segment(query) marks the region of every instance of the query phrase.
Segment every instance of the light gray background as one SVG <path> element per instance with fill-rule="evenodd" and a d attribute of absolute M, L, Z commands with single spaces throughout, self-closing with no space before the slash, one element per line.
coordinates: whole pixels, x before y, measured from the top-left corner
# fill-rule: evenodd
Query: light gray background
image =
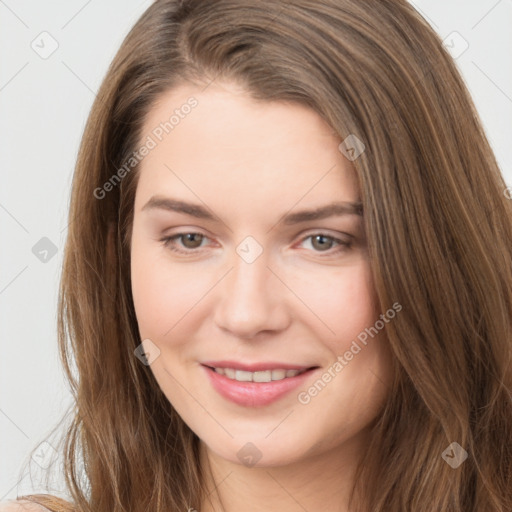
<path fill-rule="evenodd" d="M 0 500 L 14 497 L 19 493 L 40 488 L 20 472 L 30 450 L 42 441 L 61 416 L 70 400 L 57 355 L 56 332 L 56 312 L 58 285 L 66 232 L 66 218 L 73 168 L 82 131 L 96 91 L 109 64 L 127 32 L 151 2 L 130 0 L 88 0 L 32 1 L 0 0 L 0 124 L 2 183 L 0 191 L 0 216 L 3 245 L 0 254 L 0 298 L 2 354 L 0 360 Z M 512 187 L 512 0 L 416 0 L 412 2 L 443 39 L 456 31 L 460 35 L 451 36 L 456 54 L 462 51 L 465 39 L 470 46 L 456 60 L 472 94 L 508 185 Z M 31 248 L 43 237 L 50 238 L 58 252 L 45 263 L 36 257 Z M 40 34 L 46 30 L 58 44 L 56 51 L 44 60 L 31 46 L 35 46 L 40 53 L 52 49 L 50 36 Z"/>

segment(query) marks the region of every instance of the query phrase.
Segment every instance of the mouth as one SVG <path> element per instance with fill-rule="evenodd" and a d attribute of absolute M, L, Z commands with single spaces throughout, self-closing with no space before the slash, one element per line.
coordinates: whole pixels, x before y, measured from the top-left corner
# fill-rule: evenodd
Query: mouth
<path fill-rule="evenodd" d="M 219 374 L 224 376 L 231 380 L 235 380 L 239 382 L 254 382 L 265 383 L 275 381 L 279 381 L 287 378 L 291 378 L 301 374 L 312 368 L 309 368 L 300 370 L 294 369 L 285 369 L 281 368 L 257 371 L 246 371 L 233 368 L 215 367 L 207 367 Z"/>
<path fill-rule="evenodd" d="M 320 366 L 296 366 L 280 363 L 263 363 L 250 365 L 231 362 L 208 362 L 201 365 L 205 370 L 212 386 L 222 397 L 241 406 L 250 407 L 265 406 L 283 397 L 291 391 L 301 385 Z"/>

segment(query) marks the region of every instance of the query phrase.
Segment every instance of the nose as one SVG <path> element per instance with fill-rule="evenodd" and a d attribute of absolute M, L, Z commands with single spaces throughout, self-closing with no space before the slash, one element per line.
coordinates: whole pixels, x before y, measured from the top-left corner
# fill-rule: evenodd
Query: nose
<path fill-rule="evenodd" d="M 223 330 L 239 338 L 252 339 L 262 332 L 277 332 L 284 329 L 289 325 L 291 317 L 286 302 L 286 287 L 271 271 L 264 251 L 254 262 L 248 263 L 235 253 L 231 262 L 232 268 L 219 284 L 218 297 L 214 318 L 216 325 Z"/>

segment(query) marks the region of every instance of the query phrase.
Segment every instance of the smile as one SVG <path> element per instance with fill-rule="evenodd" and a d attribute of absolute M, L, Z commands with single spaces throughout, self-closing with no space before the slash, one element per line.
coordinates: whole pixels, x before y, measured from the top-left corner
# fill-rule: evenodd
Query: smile
<path fill-rule="evenodd" d="M 239 370 L 231 368 L 217 368 L 213 368 L 216 373 L 226 376 L 229 379 L 241 382 L 267 382 L 283 380 L 284 379 L 294 377 L 308 370 L 293 370 L 277 369 L 262 371 L 257 371 L 253 372 L 249 371 Z"/>

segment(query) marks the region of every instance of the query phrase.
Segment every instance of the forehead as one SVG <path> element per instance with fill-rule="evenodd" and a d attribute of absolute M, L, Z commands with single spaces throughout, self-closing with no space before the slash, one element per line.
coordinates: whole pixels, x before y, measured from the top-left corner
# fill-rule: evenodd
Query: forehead
<path fill-rule="evenodd" d="M 240 207 L 248 200 L 263 201 L 271 208 L 277 199 L 284 207 L 306 196 L 325 195 L 325 201 L 332 200 L 354 201 L 359 198 L 355 172 L 351 164 L 337 148 L 341 140 L 331 127 L 313 110 L 297 103 L 256 101 L 244 90 L 231 84 L 213 84 L 203 90 L 193 86 L 182 86 L 167 92 L 160 97 L 146 117 L 141 140 L 151 139 L 154 146 L 141 162 L 139 184 L 142 193 L 147 196 L 152 193 L 176 195 L 176 188 L 188 199 L 197 201 L 199 194 L 214 200 L 216 195 L 223 201 L 228 197 L 240 199 Z"/>
<path fill-rule="evenodd" d="M 337 134 L 314 110 L 296 102 L 254 100 L 247 91 L 230 83 L 214 83 L 202 89 L 191 85 L 184 85 L 166 92 L 160 96 L 146 116 L 143 133 L 148 134 L 152 133 L 156 139 L 171 139 L 175 138 L 192 126 L 203 146 L 212 140 L 221 151 L 257 151 L 261 148 L 279 147 L 282 143 L 308 139 L 311 143 L 304 150 L 314 150 L 332 148 L 332 144 L 338 140 Z M 263 137 L 259 140 L 252 139 L 250 135 L 272 133 L 275 137 Z M 301 148 L 297 146 L 296 151 L 301 152 Z M 236 146 L 231 145 L 236 140 Z"/>

